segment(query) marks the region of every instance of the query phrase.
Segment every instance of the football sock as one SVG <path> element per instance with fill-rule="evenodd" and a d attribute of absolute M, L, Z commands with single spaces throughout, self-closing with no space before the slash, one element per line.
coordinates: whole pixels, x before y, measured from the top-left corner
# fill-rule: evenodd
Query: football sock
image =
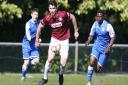
<path fill-rule="evenodd" d="M 24 65 L 22 67 L 22 77 L 26 77 L 27 67 L 28 66 Z"/>
<path fill-rule="evenodd" d="M 44 73 L 44 79 L 46 79 L 47 81 L 48 77 L 48 72 L 51 67 L 51 63 L 50 63 L 47 61 L 46 61 Z"/>
<path fill-rule="evenodd" d="M 91 82 L 92 80 L 93 71 L 93 67 L 89 66 L 88 65 L 87 77 L 88 77 L 88 81 Z"/>
<path fill-rule="evenodd" d="M 63 75 L 64 71 L 64 66 L 61 65 L 60 68 L 59 75 Z"/>

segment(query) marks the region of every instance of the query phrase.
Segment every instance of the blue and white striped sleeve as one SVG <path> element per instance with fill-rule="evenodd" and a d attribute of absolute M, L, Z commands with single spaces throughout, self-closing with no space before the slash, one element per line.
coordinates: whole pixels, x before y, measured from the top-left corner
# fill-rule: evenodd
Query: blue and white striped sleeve
<path fill-rule="evenodd" d="M 93 36 L 95 32 L 95 28 L 94 30 L 95 26 L 95 22 L 94 22 L 91 28 L 90 35 L 92 35 Z"/>
<path fill-rule="evenodd" d="M 113 37 L 115 37 L 115 32 L 111 24 L 108 24 L 107 27 L 107 31 L 109 32 L 109 36 L 112 38 Z"/>
<path fill-rule="evenodd" d="M 30 26 L 27 22 L 25 28 L 27 38 L 30 42 L 31 39 L 30 30 Z"/>

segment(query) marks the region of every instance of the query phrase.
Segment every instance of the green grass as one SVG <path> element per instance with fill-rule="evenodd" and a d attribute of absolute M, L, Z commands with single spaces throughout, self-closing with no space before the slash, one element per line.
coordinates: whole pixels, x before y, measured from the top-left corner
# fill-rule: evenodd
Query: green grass
<path fill-rule="evenodd" d="M 0 85 L 37 85 L 37 82 L 41 79 L 43 75 L 41 74 L 27 74 L 27 78 L 26 81 L 22 82 L 21 81 L 21 74 L 11 73 L 1 73 L 0 76 Z M 128 85 L 128 77 L 127 73 L 126 75 L 122 74 L 123 75 L 119 74 L 109 74 L 101 75 L 95 74 L 93 78 L 93 85 Z M 84 74 L 65 74 L 64 77 L 65 78 L 64 85 L 86 85 L 87 81 L 86 75 Z M 47 84 L 44 85 L 59 85 L 58 82 L 58 75 L 56 74 L 49 74 L 49 80 Z"/>

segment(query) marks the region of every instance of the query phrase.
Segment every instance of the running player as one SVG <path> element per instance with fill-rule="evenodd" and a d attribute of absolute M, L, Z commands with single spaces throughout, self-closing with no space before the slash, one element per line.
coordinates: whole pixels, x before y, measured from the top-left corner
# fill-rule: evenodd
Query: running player
<path fill-rule="evenodd" d="M 37 28 L 40 22 L 40 20 L 38 20 L 38 12 L 39 12 L 37 8 L 34 8 L 31 12 L 31 16 L 32 18 L 31 19 L 27 21 L 25 28 L 25 35 L 22 42 L 22 51 L 24 62 L 22 66 L 22 80 L 25 80 L 26 76 L 26 74 L 28 66 L 34 65 L 38 63 L 39 63 L 39 54 L 38 49 L 35 45 L 36 35 Z M 40 40 L 41 42 L 41 39 Z"/>
<path fill-rule="evenodd" d="M 90 61 L 88 67 L 87 75 L 88 77 L 88 81 L 87 85 L 91 85 L 92 77 L 93 73 L 94 65 L 97 65 L 97 71 L 100 71 L 103 66 L 105 63 L 110 53 L 110 49 L 111 49 L 115 39 L 115 34 L 114 30 L 112 26 L 109 22 L 104 19 L 104 13 L 100 10 L 98 11 L 97 11 L 95 19 L 96 19 L 96 20 L 92 26 L 90 33 L 90 34 L 87 41 L 86 40 L 86 45 L 90 45 L 88 44 L 93 40 L 91 39 L 95 38 L 94 43 L 92 49 L 92 51 L 90 57 Z"/>
<path fill-rule="evenodd" d="M 39 37 L 42 29 L 45 25 L 46 24 L 50 25 L 52 29 L 52 32 L 50 44 L 48 52 L 48 56 L 45 66 L 44 74 L 44 78 L 39 82 L 39 85 L 43 85 L 43 84 L 47 83 L 48 79 L 48 72 L 51 66 L 51 65 L 56 53 L 52 50 L 52 48 L 54 44 L 52 43 L 57 42 L 60 44 L 60 48 L 59 53 L 61 57 L 60 61 L 60 65 L 59 80 L 59 85 L 63 85 L 63 83 L 64 77 L 63 79 L 64 68 L 66 64 L 68 58 L 69 42 L 70 34 L 70 30 L 68 25 L 69 25 L 68 19 L 70 19 L 72 21 L 74 28 L 74 35 L 76 40 L 78 36 L 79 36 L 77 24 L 76 19 L 74 15 L 70 13 L 65 11 L 61 11 L 57 10 L 57 3 L 55 1 L 51 0 L 49 3 L 49 8 L 48 6 L 49 12 L 49 14 L 44 17 L 41 22 L 38 28 L 36 36 L 36 45 L 39 46 Z"/>

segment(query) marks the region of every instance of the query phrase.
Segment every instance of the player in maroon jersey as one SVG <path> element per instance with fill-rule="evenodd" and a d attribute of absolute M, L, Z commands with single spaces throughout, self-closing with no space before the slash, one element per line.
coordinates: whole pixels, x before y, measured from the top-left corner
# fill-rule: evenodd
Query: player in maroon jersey
<path fill-rule="evenodd" d="M 74 27 L 74 35 L 75 39 L 77 39 L 79 35 L 78 30 L 76 19 L 74 15 L 70 13 L 65 11 L 61 11 L 57 10 L 57 3 L 54 1 L 50 1 L 49 4 L 49 14 L 44 17 L 38 27 L 36 37 L 36 46 L 38 47 L 40 45 L 39 38 L 42 29 L 46 24 L 51 26 L 52 30 L 52 32 L 50 44 L 48 52 L 48 56 L 45 66 L 44 74 L 44 78 L 40 81 L 39 80 L 39 85 L 43 85 L 43 84 L 47 83 L 48 79 L 48 72 L 51 66 L 51 65 L 56 53 L 55 50 L 52 50 L 53 47 L 55 47 L 55 42 L 59 43 L 60 47 L 59 51 L 57 52 L 59 53 L 61 57 L 60 61 L 60 65 L 59 80 L 59 84 L 62 85 L 63 85 L 63 80 L 64 80 L 63 78 L 64 68 L 66 64 L 68 58 L 69 42 L 70 34 L 70 30 L 68 24 L 69 23 L 68 20 L 69 18 L 72 22 Z"/>

